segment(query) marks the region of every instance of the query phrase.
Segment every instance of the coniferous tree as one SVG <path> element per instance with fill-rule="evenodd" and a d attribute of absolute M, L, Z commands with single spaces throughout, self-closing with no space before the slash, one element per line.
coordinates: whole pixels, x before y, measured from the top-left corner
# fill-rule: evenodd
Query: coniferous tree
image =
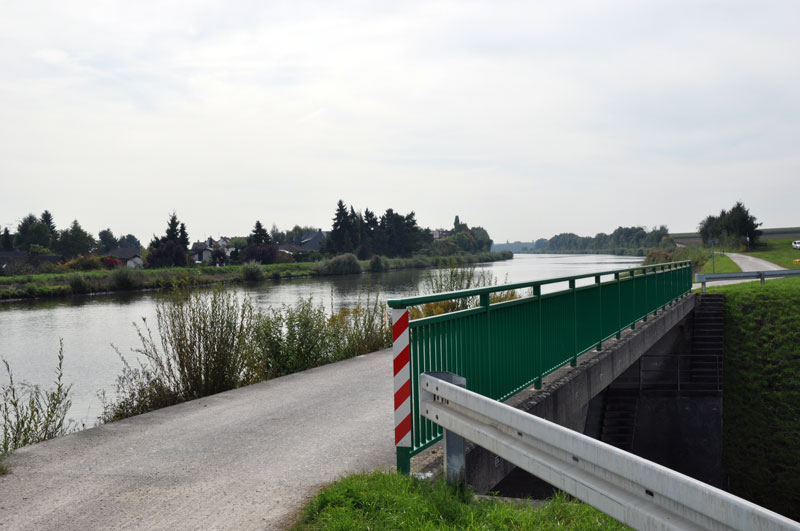
<path fill-rule="evenodd" d="M 14 241 L 14 247 L 19 250 L 28 251 L 31 245 L 37 245 L 49 249 L 53 241 L 49 228 L 43 223 L 37 219 L 35 215 L 29 214 L 18 225 Z"/>
<path fill-rule="evenodd" d="M 99 251 L 102 253 L 107 253 L 115 249 L 119 246 L 119 241 L 115 237 L 112 232 L 110 228 L 104 229 L 106 230 L 101 230 L 98 234 Z"/>
<path fill-rule="evenodd" d="M 185 224 L 181 222 L 180 224 L 178 236 L 178 242 L 184 249 L 184 251 L 188 251 L 190 243 L 188 234 L 186 228 Z"/>
<path fill-rule="evenodd" d="M 264 244 L 271 243 L 271 239 L 270 236 L 259 220 L 257 220 L 251 233 L 248 239 L 248 244 L 255 245 L 260 245 Z"/>
<path fill-rule="evenodd" d="M 8 228 L 6 227 L 3 232 L 0 238 L 0 248 L 4 251 L 9 251 L 7 252 L 13 251 L 14 246 L 13 245 L 13 239 Z"/>
<path fill-rule="evenodd" d="M 46 225 L 51 234 L 51 238 L 56 236 L 56 227 L 54 223 L 52 214 L 46 209 L 40 216 L 40 222 Z"/>
<path fill-rule="evenodd" d="M 326 245 L 326 250 L 334 254 L 346 252 L 350 249 L 351 241 L 348 233 L 349 225 L 348 220 L 349 214 L 344 202 L 340 199 L 337 204 L 337 206 L 330 236 Z"/>

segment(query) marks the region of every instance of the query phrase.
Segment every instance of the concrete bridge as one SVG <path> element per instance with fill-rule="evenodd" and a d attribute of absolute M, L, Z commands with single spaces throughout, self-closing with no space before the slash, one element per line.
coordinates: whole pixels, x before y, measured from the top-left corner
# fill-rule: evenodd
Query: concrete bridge
<path fill-rule="evenodd" d="M 5 461 L 12 473 L 0 477 L 0 529 L 197 529 L 280 529 L 290 525 L 305 502 L 321 487 L 343 475 L 358 471 L 394 468 L 397 427 L 390 412 L 396 407 L 397 378 L 391 372 L 393 353 L 382 351 L 83 431 L 19 450 Z M 686 295 L 689 279 L 684 268 L 671 267 L 613 275 L 614 281 L 603 282 L 599 275 L 593 287 L 582 288 L 569 279 L 567 292 L 574 302 L 585 299 L 591 304 L 609 302 L 615 289 L 621 298 L 631 289 L 655 305 L 634 309 L 634 323 L 620 313 L 603 320 L 597 336 L 581 337 L 602 350 L 590 349 L 578 356 L 579 338 L 559 350 L 569 356 L 557 370 L 541 371 L 530 380 L 538 390 L 529 389 L 513 397 L 509 402 L 574 429 L 585 430 L 593 399 L 648 352 L 665 347 L 664 342 L 692 312 L 696 298 Z M 492 487 L 508 468 L 490 455 L 472 452 L 472 480 L 480 491 Z M 490 299 L 480 294 L 483 309 L 465 311 L 467 316 L 486 318 Z M 414 469 L 430 469 L 430 457 L 415 456 Z M 533 286 L 533 301 L 558 301 Z"/>

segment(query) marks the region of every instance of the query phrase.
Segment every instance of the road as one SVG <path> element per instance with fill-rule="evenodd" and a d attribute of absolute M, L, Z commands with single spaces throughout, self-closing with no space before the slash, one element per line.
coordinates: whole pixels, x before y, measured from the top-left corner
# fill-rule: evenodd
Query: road
<path fill-rule="evenodd" d="M 290 525 L 304 504 L 321 486 L 351 472 L 393 467 L 394 461 L 391 351 L 386 350 L 205 398 L 73 434 L 18 450 L 5 461 L 12 473 L 0 477 L 0 529 L 61 530 L 110 529 L 283 529 Z"/>
<path fill-rule="evenodd" d="M 740 268 L 744 272 L 778 270 L 784 270 L 785 268 L 771 262 L 747 255 L 735 253 L 726 253 Z"/>

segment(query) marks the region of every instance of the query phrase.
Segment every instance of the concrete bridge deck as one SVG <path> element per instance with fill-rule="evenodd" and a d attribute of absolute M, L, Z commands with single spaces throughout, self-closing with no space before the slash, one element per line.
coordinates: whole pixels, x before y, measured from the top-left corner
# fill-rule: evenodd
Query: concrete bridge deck
<path fill-rule="evenodd" d="M 0 477 L 0 530 L 170 529 L 281 529 L 290 524 L 307 499 L 323 485 L 351 472 L 393 467 L 395 459 L 393 435 L 391 353 L 387 350 L 306 371 L 83 431 L 19 450 L 5 461 L 12 473 Z"/>

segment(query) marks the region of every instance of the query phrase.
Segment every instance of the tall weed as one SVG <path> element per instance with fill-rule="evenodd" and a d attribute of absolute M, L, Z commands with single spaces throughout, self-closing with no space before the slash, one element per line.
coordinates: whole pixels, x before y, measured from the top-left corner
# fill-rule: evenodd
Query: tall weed
<path fill-rule="evenodd" d="M 216 287 L 210 292 L 189 294 L 184 291 L 174 291 L 169 300 L 158 303 L 156 310 L 157 341 L 152 330 L 144 317 L 141 326 L 135 325 L 142 346 L 133 350 L 145 359 L 134 368 L 120 355 L 125 363 L 122 374 L 118 377 L 116 398 L 110 401 L 102 394 L 104 410 L 101 420 L 107 421 L 125 417 L 131 411 L 138 413 L 232 389 L 240 385 L 252 342 L 251 338 L 254 313 L 250 300 L 246 297 L 240 303 L 235 292 Z"/>
<path fill-rule="evenodd" d="M 1 387 L 0 417 L 2 417 L 2 442 L 0 446 L 0 457 L 7 455 L 20 447 L 51 439 L 69 432 L 74 427 L 65 417 L 71 405 L 69 394 L 72 386 L 63 384 L 63 341 L 60 341 L 55 387 L 46 391 L 37 385 L 15 382 L 8 362 L 3 359 L 9 383 Z"/>
<path fill-rule="evenodd" d="M 466 290 L 484 287 L 496 286 L 498 282 L 491 271 L 486 269 L 477 269 L 474 264 L 466 265 L 460 265 L 456 262 L 450 262 L 448 266 L 438 270 L 428 271 L 423 279 L 422 286 L 420 294 L 434 294 Z M 468 309 L 479 305 L 479 297 L 471 296 L 424 304 L 418 307 L 410 307 L 410 318 L 415 319 Z M 490 302 L 494 303 L 517 298 L 517 294 L 513 291 L 493 293 L 490 297 Z"/>

